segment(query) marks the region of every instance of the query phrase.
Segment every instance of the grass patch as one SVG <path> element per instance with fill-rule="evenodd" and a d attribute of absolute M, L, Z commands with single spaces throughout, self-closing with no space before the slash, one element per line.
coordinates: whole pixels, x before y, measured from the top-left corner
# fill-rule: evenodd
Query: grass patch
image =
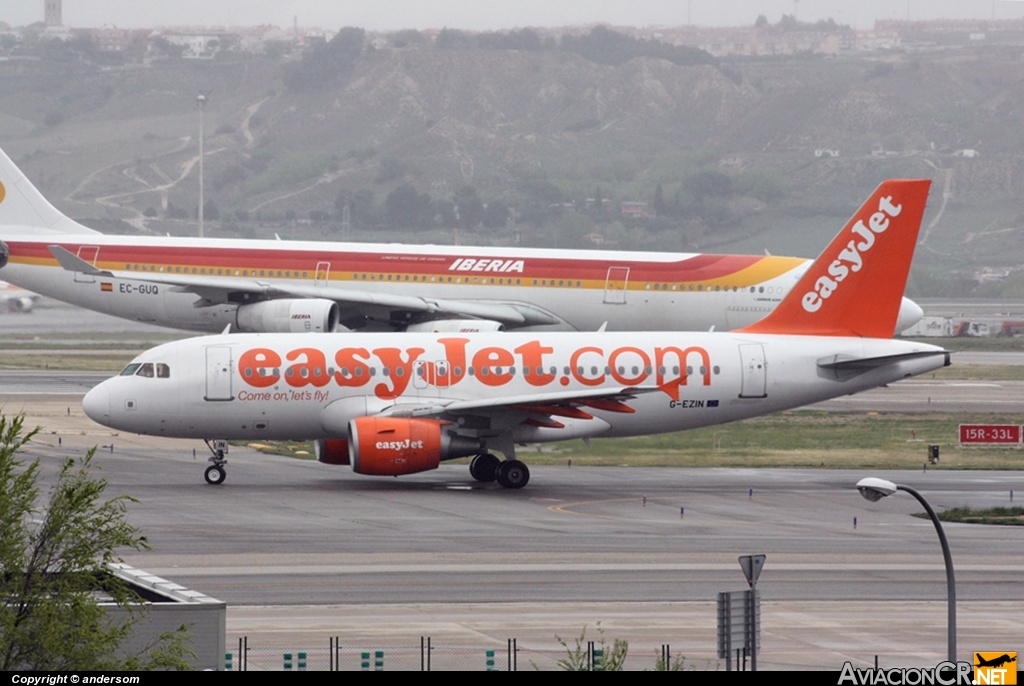
<path fill-rule="evenodd" d="M 1024 526 L 1024 507 L 999 507 L 977 510 L 966 507 L 957 507 L 937 514 L 938 518 L 943 521 L 965 523 L 996 525 Z M 927 513 L 920 513 L 914 516 L 927 519 Z"/>
<path fill-rule="evenodd" d="M 984 338 L 964 337 L 954 338 L 915 338 L 905 339 L 927 344 L 940 346 L 950 351 L 959 352 L 1024 352 L 1024 338 L 1014 337 L 988 337 Z"/>
<path fill-rule="evenodd" d="M 126 366 L 137 354 L 133 352 L 127 353 L 69 354 L 12 354 L 5 352 L 0 355 L 0 369 L 108 372 L 113 376 Z"/>
<path fill-rule="evenodd" d="M 661 435 L 618 439 L 593 439 L 589 448 L 581 441 L 531 445 L 519 448 L 517 456 L 532 465 L 564 465 L 597 466 L 664 467 L 779 467 L 921 469 L 928 456 L 928 445 L 940 445 L 940 462 L 928 469 L 1019 469 L 1024 463 L 1024 453 L 1016 448 L 960 449 L 958 442 L 958 424 L 963 423 L 1016 423 L 1018 418 L 982 415 L 842 413 L 805 410 L 788 412 L 719 426 Z M 305 450 L 304 459 L 312 459 L 312 442 L 264 443 L 260 450 L 290 456 Z"/>
<path fill-rule="evenodd" d="M 245 446 L 263 453 L 268 454 L 281 455 L 298 459 L 311 460 L 315 460 L 314 446 L 312 441 L 276 441 L 263 443 L 259 443 L 242 441 L 230 441 L 230 445 Z"/>

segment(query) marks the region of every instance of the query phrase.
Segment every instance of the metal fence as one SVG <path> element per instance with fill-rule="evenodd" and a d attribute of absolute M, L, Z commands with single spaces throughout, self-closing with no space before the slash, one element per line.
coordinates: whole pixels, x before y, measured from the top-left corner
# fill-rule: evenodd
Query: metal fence
<path fill-rule="evenodd" d="M 673 654 L 668 644 L 655 648 L 630 647 L 621 660 L 621 654 L 611 654 L 612 646 L 591 642 L 558 650 L 532 648 L 518 645 L 517 639 L 509 639 L 505 645 L 481 646 L 434 645 L 429 637 L 423 637 L 418 646 L 344 646 L 334 637 L 327 645 L 303 647 L 255 646 L 243 637 L 226 653 L 224 668 L 229 671 L 534 671 L 584 670 L 597 672 L 607 668 L 637 671 L 672 670 L 725 670 L 724 663 L 715 659 L 699 658 L 693 659 Z M 609 665 L 609 659 L 620 663 Z"/>

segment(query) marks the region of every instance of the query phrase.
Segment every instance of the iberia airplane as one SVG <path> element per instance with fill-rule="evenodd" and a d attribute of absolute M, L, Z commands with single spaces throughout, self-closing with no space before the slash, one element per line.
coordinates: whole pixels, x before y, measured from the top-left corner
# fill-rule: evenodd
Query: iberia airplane
<path fill-rule="evenodd" d="M 1 150 L 0 153 L 0 277 L 34 292 L 110 315 L 181 329 L 219 333 L 228 325 L 241 332 L 377 331 L 596 330 L 605 322 L 609 330 L 726 330 L 753 323 L 780 302 L 811 262 L 791 257 L 697 254 L 676 254 L 279 241 L 107 236 L 78 224 L 54 208 Z M 914 302 L 905 299 L 897 326 L 901 330 L 916 323 L 924 313 Z"/>
<path fill-rule="evenodd" d="M 779 306 L 761 321 L 734 332 L 518 332 L 373 334 L 231 334 L 194 338 L 163 345 L 141 354 L 117 376 L 98 385 L 84 399 L 84 411 L 97 422 L 121 430 L 168 437 L 240 439 L 314 438 L 319 460 L 331 464 L 350 464 L 356 473 L 399 476 L 437 468 L 440 461 L 472 455 L 471 477 L 518 489 L 530 479 L 527 466 L 515 458 L 515 445 L 524 443 L 652 434 L 717 424 L 770 413 L 861 391 L 949 365 L 949 352 L 931 345 L 891 339 L 928 193 L 929 180 L 885 181 L 807 271 Z M 225 478 L 223 452 L 215 451 L 205 479 L 218 484 Z"/>

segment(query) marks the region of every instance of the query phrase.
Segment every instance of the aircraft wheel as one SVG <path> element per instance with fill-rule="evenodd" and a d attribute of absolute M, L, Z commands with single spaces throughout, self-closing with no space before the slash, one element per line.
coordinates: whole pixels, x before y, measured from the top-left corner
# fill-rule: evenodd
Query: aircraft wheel
<path fill-rule="evenodd" d="M 528 482 L 530 477 L 528 468 L 523 462 L 516 460 L 508 460 L 500 464 L 497 471 L 497 481 L 502 487 L 510 489 L 519 489 L 525 486 Z"/>
<path fill-rule="evenodd" d="M 497 456 L 489 453 L 483 453 L 474 457 L 469 464 L 470 475 L 477 481 L 486 483 L 495 481 L 497 477 L 497 472 L 501 462 Z"/>
<path fill-rule="evenodd" d="M 208 467 L 205 471 L 205 479 L 209 485 L 219 485 L 226 479 L 226 472 L 222 467 L 215 465 Z"/>

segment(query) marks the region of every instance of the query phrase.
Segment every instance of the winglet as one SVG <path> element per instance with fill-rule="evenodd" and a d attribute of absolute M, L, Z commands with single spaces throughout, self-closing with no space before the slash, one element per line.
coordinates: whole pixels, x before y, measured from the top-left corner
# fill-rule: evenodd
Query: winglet
<path fill-rule="evenodd" d="M 4 152 L 0 149 L 0 229 L 7 233 L 11 230 L 68 234 L 99 233 L 72 220 L 51 205 Z"/>
<path fill-rule="evenodd" d="M 893 336 L 926 203 L 931 180 L 890 180 L 882 183 L 811 266 L 774 311 L 756 323 L 738 330 L 742 333 L 759 333 L 889 338 Z"/>

